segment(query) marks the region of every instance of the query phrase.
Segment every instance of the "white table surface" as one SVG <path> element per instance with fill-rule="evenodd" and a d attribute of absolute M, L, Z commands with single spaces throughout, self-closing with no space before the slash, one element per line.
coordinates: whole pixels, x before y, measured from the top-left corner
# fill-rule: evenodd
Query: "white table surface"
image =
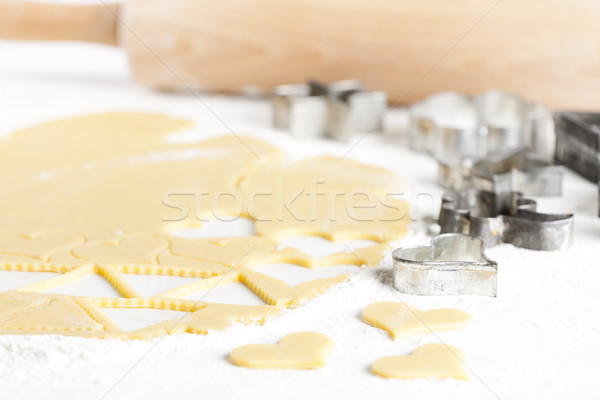
<path fill-rule="evenodd" d="M 575 244 L 563 252 L 534 252 L 503 244 L 486 252 L 499 264 L 498 297 L 416 297 L 396 294 L 371 271 L 362 271 L 350 282 L 332 290 L 312 302 L 262 326 L 235 326 L 225 332 L 167 337 L 161 341 L 110 341 L 52 336 L 0 336 L 0 398 L 124 398 L 225 398 L 240 397 L 270 399 L 289 398 L 440 398 L 450 399 L 597 398 L 600 388 L 600 220 L 597 216 L 597 187 L 569 172 L 566 177 L 564 197 L 539 199 L 541 212 L 572 212 L 576 214 Z M 156 93 L 131 82 L 125 55 L 118 50 L 98 45 L 21 43 L 0 41 L 0 134 L 41 121 L 87 113 L 114 110 L 160 111 L 197 120 L 197 134 L 209 136 L 228 132 L 221 124 L 193 95 Z M 429 157 L 407 151 L 404 137 L 405 113 L 393 112 L 386 122 L 387 133 L 397 139 L 372 134 L 353 149 L 348 157 L 395 170 L 413 184 L 406 198 L 413 203 L 415 232 L 405 243 L 428 243 L 421 220 L 436 213 L 442 191 L 435 185 L 436 165 Z M 257 371 L 234 367 L 226 358 L 233 347 L 249 343 L 274 343 L 283 335 L 300 330 L 316 330 L 332 336 L 337 345 L 326 367 L 317 371 Z M 386 333 L 360 322 L 359 311 L 373 301 L 400 299 L 421 307 L 456 307 L 472 313 L 475 321 L 464 330 L 393 342 Z M 463 348 L 472 381 L 436 380 L 395 381 L 371 375 L 369 366 L 377 357 L 409 353 L 419 344 L 439 340 Z M 202 95 L 204 102 L 237 133 L 253 135 L 272 141 L 286 149 L 290 158 L 298 159 L 317 154 L 344 155 L 352 145 L 323 140 L 298 142 L 270 129 L 270 105 L 264 100 Z M 391 268 L 389 253 L 379 271 Z"/>

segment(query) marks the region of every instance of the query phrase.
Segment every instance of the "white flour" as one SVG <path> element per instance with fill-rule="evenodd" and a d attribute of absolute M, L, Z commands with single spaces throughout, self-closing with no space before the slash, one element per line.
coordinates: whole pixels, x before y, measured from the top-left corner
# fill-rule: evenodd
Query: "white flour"
<path fill-rule="evenodd" d="M 399 295 L 381 281 L 391 264 L 389 253 L 380 269 L 360 272 L 352 281 L 335 288 L 310 303 L 262 326 L 234 326 L 226 331 L 203 335 L 181 335 L 145 342 L 73 338 L 57 336 L 0 336 L 0 399 L 43 397 L 49 399 L 100 398 L 113 388 L 106 399 L 213 398 L 364 398 L 376 396 L 421 399 L 597 398 L 600 387 L 600 289 L 599 259 L 600 221 L 597 217 L 597 188 L 569 172 L 563 198 L 539 199 L 541 212 L 576 212 L 575 246 L 564 252 L 535 252 L 504 245 L 488 250 L 488 256 L 499 263 L 499 296 L 495 299 L 476 297 L 419 297 Z M 195 97 L 154 93 L 129 83 L 123 55 L 105 47 L 71 44 L 46 46 L 0 42 L 3 62 L 0 66 L 0 106 L 3 116 L 0 128 L 1 133 L 46 119 L 60 118 L 81 113 L 120 109 L 167 112 L 199 120 L 199 129 L 212 134 L 228 132 Z M 441 333 L 438 339 L 464 349 L 472 380 L 466 383 L 449 380 L 393 381 L 372 375 L 368 368 L 375 359 L 386 355 L 410 353 L 419 343 L 438 340 L 431 336 L 393 342 L 386 333 L 362 323 L 359 316 L 363 307 L 374 302 L 399 298 L 425 309 L 439 306 L 460 308 L 473 314 L 475 321 L 464 330 Z M 228 363 L 227 356 L 233 347 L 248 343 L 275 342 L 284 335 L 299 330 L 316 330 L 330 335 L 337 345 L 326 367 L 317 371 L 264 371 L 239 368 Z M 347 157 L 387 167 L 413 180 L 412 192 L 405 197 L 415 205 L 411 215 L 421 218 L 436 214 L 442 191 L 435 185 L 436 165 L 430 158 L 407 151 L 402 139 L 395 141 L 370 134 Z M 237 133 L 257 135 L 283 147 L 294 160 L 317 154 L 344 155 L 352 145 L 323 140 L 298 143 L 279 133 L 269 130 L 270 112 L 266 102 L 214 96 L 203 99 L 209 107 Z M 399 112 L 390 116 L 387 129 L 391 134 L 402 132 L 405 115 Z M 405 242 L 426 244 L 429 239 L 422 234 L 415 234 Z M 426 224 L 415 222 L 415 228 L 423 230 Z M 187 133 L 186 140 L 194 141 L 194 133 Z M 51 60 L 51 65 L 43 65 L 38 60 Z"/>

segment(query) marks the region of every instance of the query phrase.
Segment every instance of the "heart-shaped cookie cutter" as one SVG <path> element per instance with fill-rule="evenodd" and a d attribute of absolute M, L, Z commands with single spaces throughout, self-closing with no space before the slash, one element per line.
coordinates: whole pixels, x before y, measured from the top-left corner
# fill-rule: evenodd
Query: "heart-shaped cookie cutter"
<path fill-rule="evenodd" d="M 441 233 L 461 233 L 473 235 L 482 238 L 489 247 L 504 243 L 509 243 L 519 247 L 535 250 L 561 250 L 569 247 L 572 242 L 573 234 L 574 218 L 573 214 L 543 214 L 536 211 L 537 204 L 534 200 L 522 197 L 522 193 L 514 192 L 497 193 L 483 190 L 470 189 L 460 192 L 449 192 L 443 196 L 439 219 Z"/>
<path fill-rule="evenodd" d="M 399 248 L 393 251 L 393 287 L 403 293 L 417 295 L 479 295 L 495 297 L 497 292 L 497 263 L 487 258 L 484 252 L 485 242 L 477 237 L 459 233 L 450 233 L 436 236 L 432 240 L 430 246 L 414 246 Z"/>
<path fill-rule="evenodd" d="M 387 94 L 382 91 L 365 91 L 363 84 L 358 80 L 350 79 L 333 82 L 329 84 L 313 81 L 303 84 L 282 85 L 275 88 L 273 99 L 274 126 L 289 131 L 292 136 L 299 137 L 315 137 L 326 135 L 334 139 L 342 141 L 348 141 L 353 133 L 362 132 L 378 132 L 382 130 L 382 119 L 387 108 Z"/>

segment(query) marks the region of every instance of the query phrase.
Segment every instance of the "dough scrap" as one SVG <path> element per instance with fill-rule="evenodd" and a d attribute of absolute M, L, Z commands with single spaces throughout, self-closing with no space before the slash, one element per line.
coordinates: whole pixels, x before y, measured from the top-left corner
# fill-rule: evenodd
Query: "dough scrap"
<path fill-rule="evenodd" d="M 460 310 L 446 308 L 427 310 L 420 310 L 414 306 L 403 302 L 378 302 L 370 305 L 365 308 L 362 313 L 362 317 L 364 321 L 374 326 L 387 331 L 394 338 L 402 338 L 429 333 L 463 328 L 472 320 L 472 316 L 468 313 Z"/>
<path fill-rule="evenodd" d="M 408 379 L 425 378 L 452 378 L 460 380 L 469 380 L 469 376 L 463 366 L 463 362 L 461 360 L 465 357 L 461 349 L 451 345 L 434 343 L 420 346 L 414 350 L 411 355 L 403 356 L 390 356 L 381 358 L 375 361 L 372 366 L 372 372 L 386 378 Z"/>
<path fill-rule="evenodd" d="M 289 307 L 296 307 L 319 295 L 334 285 L 345 282 L 352 274 L 344 274 L 328 278 L 311 280 L 292 287 L 283 281 L 255 271 L 245 269 L 240 272 L 241 281 L 259 296 L 266 302 L 273 305 L 279 305 Z"/>
<path fill-rule="evenodd" d="M 233 323 L 253 324 L 258 323 L 262 324 L 269 319 L 280 315 L 284 308 L 280 307 L 265 306 L 232 305 L 224 304 L 211 304 L 187 316 L 184 320 L 185 332 L 190 333 L 206 333 L 212 330 L 221 330 L 229 326 Z"/>
<path fill-rule="evenodd" d="M 349 275 L 311 281 L 292 287 L 279 280 L 252 270 L 265 263 L 291 263 L 308 268 L 339 264 L 376 266 L 392 240 L 403 238 L 409 221 L 406 203 L 391 196 L 403 189 L 403 183 L 391 171 L 333 157 L 319 157 L 291 163 L 285 162 L 281 150 L 264 141 L 250 137 L 218 136 L 195 143 L 171 143 L 165 140 L 168 134 L 193 127 L 192 121 L 156 114 L 118 112 L 83 116 L 44 123 L 20 130 L 0 140 L 1 188 L 0 207 L 7 212 L 0 214 L 0 270 L 54 272 L 61 275 L 0 294 L 0 333 L 20 334 L 47 333 L 96 337 L 147 338 L 168 333 L 204 333 L 238 323 L 261 323 L 305 302 L 347 279 Z M 202 227 L 204 222 L 222 216 L 241 216 L 254 220 L 256 237 L 185 239 L 171 234 L 179 228 Z M 179 322 L 166 321 L 131 332 L 124 332 L 100 310 L 113 307 L 165 309 L 190 313 Z M 333 240 L 368 239 L 377 242 L 372 246 L 316 258 L 290 246 L 281 248 L 277 241 L 283 237 L 310 234 Z M 261 307 L 199 302 L 183 299 L 195 292 L 230 282 L 241 282 L 257 293 L 267 304 Z M 92 274 L 99 274 L 120 292 L 122 298 L 51 295 L 42 292 L 69 284 Z M 142 297 L 124 274 L 145 274 L 202 278 L 197 282 L 176 287 L 152 297 Z M 295 202 L 288 202 L 287 196 L 314 189 L 316 196 L 302 196 Z M 287 206 L 310 218 L 290 218 Z M 282 201 L 282 218 L 278 213 Z"/>
<path fill-rule="evenodd" d="M 67 296 L 40 295 L 28 293 L 9 293 L 0 296 L 0 307 L 5 310 L 0 321 L 0 330 L 26 330 L 77 331 L 103 331 L 103 326 L 92 319 L 88 313 L 73 299 Z M 7 313 L 9 308 L 13 313 Z"/>
<path fill-rule="evenodd" d="M 242 367 L 260 369 L 316 369 L 324 366 L 327 358 L 332 351 L 335 343 L 326 335 L 318 332 L 298 332 L 284 336 L 278 344 L 252 344 L 243 346 L 236 348 L 231 352 L 230 357 L 231 362 L 236 365 Z"/>
<path fill-rule="evenodd" d="M 269 306 L 255 306 L 209 303 L 201 303 L 190 301 L 180 302 L 174 309 L 178 311 L 188 311 L 195 310 L 182 318 L 163 321 L 131 332 L 124 332 L 117 328 L 98 336 L 104 338 L 144 339 L 149 337 L 184 333 L 205 334 L 211 331 L 217 331 L 225 329 L 235 323 L 247 324 L 262 324 L 269 320 L 278 316 L 285 310 L 281 307 Z M 164 308 L 167 302 L 153 308 Z"/>

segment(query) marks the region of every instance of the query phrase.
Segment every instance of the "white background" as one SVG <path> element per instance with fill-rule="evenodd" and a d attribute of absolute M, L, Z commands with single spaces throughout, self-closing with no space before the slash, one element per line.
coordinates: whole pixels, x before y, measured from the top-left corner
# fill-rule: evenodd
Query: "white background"
<path fill-rule="evenodd" d="M 287 398 L 364 398 L 371 397 L 472 399 L 557 398 L 596 398 L 599 391 L 600 327 L 600 221 L 597 217 L 597 187 L 568 172 L 563 198 L 539 199 L 541 211 L 576 213 L 575 245 L 563 252 L 535 252 L 504 245 L 488 250 L 487 255 L 499 263 L 498 297 L 414 297 L 394 293 L 382 279 L 391 264 L 389 253 L 378 273 L 363 271 L 350 282 L 333 289 L 313 302 L 263 326 L 237 327 L 204 336 L 186 335 L 167 337 L 161 341 L 107 341 L 49 336 L 0 336 L 0 398 L 12 398 L 128 398 L 218 398 L 245 397 L 270 399 Z M 114 110 L 158 111 L 196 119 L 198 127 L 190 136 L 194 138 L 226 133 L 225 127 L 193 96 L 182 94 L 160 94 L 134 84 L 129 77 L 126 58 L 120 50 L 96 45 L 0 42 L 0 134 L 41 121 L 86 113 Z M 436 213 L 442 191 L 435 185 L 436 165 L 432 159 L 406 150 L 404 137 L 405 113 L 395 110 L 386 121 L 387 136 L 370 135 L 350 153 L 349 158 L 380 165 L 398 172 L 413 184 L 407 197 L 414 205 L 417 193 L 431 193 L 435 201 L 419 204 L 420 217 Z M 317 371 L 271 371 L 249 370 L 232 366 L 226 357 L 233 347 L 249 343 L 274 343 L 285 334 L 301 330 L 326 332 L 337 344 L 326 367 Z M 471 312 L 475 319 L 465 330 L 393 342 L 385 332 L 364 324 L 359 317 L 362 308 L 375 301 L 400 299 L 424 308 L 455 307 Z M 472 381 L 434 380 L 394 381 L 370 374 L 369 365 L 379 357 L 396 354 L 409 354 L 418 344 L 440 340 L 464 349 Z M 343 156 L 351 145 L 323 140 L 298 142 L 270 129 L 270 107 L 266 100 L 201 95 L 205 103 L 238 134 L 255 135 L 281 145 L 293 160 L 324 153 Z M 414 222 L 415 233 L 405 242 L 426 244 L 425 224 Z"/>

